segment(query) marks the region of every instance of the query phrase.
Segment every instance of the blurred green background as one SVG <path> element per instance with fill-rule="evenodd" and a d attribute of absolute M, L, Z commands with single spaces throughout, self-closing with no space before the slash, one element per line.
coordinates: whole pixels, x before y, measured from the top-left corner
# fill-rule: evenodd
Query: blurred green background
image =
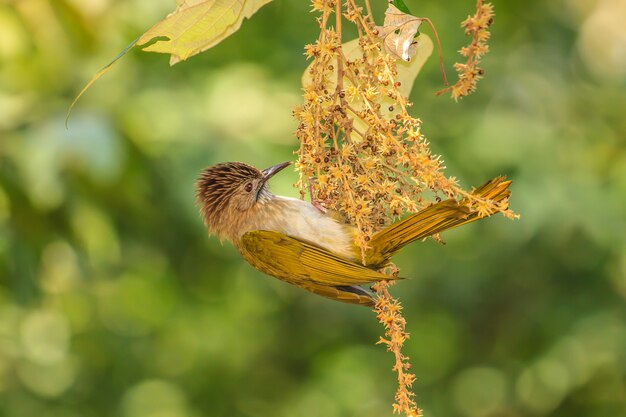
<path fill-rule="evenodd" d="M 315 40 L 316 28 L 306 0 L 278 0 L 263 8 L 234 35 L 208 52 L 170 69 L 167 56 L 133 50 L 79 102 L 67 131 L 63 122 L 68 105 L 86 81 L 124 47 L 173 8 L 174 0 L 1 0 L 0 5 L 0 416 L 245 417 L 389 416 L 395 385 L 391 355 L 375 344 L 382 330 L 369 310 L 328 301 L 258 273 L 240 259 L 231 245 L 207 237 L 194 204 L 194 178 L 205 165 L 238 159 L 262 167 L 294 158 L 292 106 L 300 102 L 299 78 L 306 65 L 302 46 Z M 432 94 L 441 87 L 437 58 L 430 59 L 413 89 L 413 114 L 421 117 L 434 151 L 443 155 L 449 169 L 467 188 L 504 173 L 514 180 L 511 204 L 523 219 L 513 222 L 500 216 L 445 233 L 446 246 L 430 241 L 416 244 L 396 258 L 405 275 L 415 278 L 393 288 L 403 301 L 412 338 L 406 346 L 416 374 L 417 401 L 428 417 L 626 416 L 626 3 L 621 0 L 497 1 L 491 52 L 484 61 L 486 76 L 476 93 L 458 103 Z M 467 42 L 458 24 L 474 7 L 474 1 L 405 1 L 415 15 L 430 17 L 438 27 L 448 68 L 459 58 L 455 51 Z M 275 192 L 296 196 L 294 172 L 284 172 L 271 183 Z M 386 3 L 374 1 L 379 22 Z"/>

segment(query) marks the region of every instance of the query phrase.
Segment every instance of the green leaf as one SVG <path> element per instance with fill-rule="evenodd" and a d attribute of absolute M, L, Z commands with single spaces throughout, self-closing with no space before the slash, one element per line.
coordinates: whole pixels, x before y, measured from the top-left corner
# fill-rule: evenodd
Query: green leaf
<path fill-rule="evenodd" d="M 404 0 L 393 0 L 393 5 L 397 7 L 398 9 L 407 14 L 411 14 L 411 12 L 403 1 Z"/>

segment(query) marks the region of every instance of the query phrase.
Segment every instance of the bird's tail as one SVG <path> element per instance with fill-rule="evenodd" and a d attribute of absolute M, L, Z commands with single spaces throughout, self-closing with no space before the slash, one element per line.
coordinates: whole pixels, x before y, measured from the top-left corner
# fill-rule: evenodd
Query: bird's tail
<path fill-rule="evenodd" d="M 385 264 L 393 254 L 408 244 L 435 234 L 479 219 L 489 215 L 481 214 L 477 211 L 471 211 L 468 206 L 469 200 L 465 198 L 459 202 L 452 198 L 432 205 L 421 211 L 406 218 L 375 234 L 370 241 L 370 247 L 366 253 L 366 264 L 374 266 L 379 266 Z M 507 181 L 505 177 L 501 176 L 489 181 L 472 192 L 474 196 L 500 203 L 504 201 L 507 208 L 511 181 Z"/>

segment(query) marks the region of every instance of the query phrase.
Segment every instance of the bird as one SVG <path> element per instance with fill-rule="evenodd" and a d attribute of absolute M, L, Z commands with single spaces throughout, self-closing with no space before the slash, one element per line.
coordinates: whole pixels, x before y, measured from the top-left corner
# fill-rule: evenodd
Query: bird
<path fill-rule="evenodd" d="M 215 235 L 221 240 L 230 241 L 245 260 L 259 271 L 332 300 L 371 307 L 375 304 L 375 296 L 362 286 L 383 280 L 394 280 L 400 278 L 381 272 L 394 254 L 410 243 L 476 220 L 485 216 L 469 209 L 467 200 L 446 199 L 431 205 L 383 229 L 371 237 L 364 255 L 355 243 L 358 230 L 355 226 L 314 202 L 273 194 L 268 187 L 268 180 L 291 164 L 287 161 L 262 170 L 242 162 L 227 162 L 210 166 L 201 172 L 196 182 L 196 197 L 202 219 L 210 235 Z M 511 181 L 500 175 L 472 192 L 475 196 L 493 201 L 507 207 Z"/>

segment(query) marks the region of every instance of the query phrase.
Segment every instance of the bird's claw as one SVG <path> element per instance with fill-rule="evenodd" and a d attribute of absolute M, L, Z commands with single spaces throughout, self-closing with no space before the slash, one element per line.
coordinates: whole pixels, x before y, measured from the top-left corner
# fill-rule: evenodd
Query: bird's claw
<path fill-rule="evenodd" d="M 313 178 L 309 178 L 309 184 L 308 188 L 311 202 L 311 204 L 321 212 L 325 214 L 326 214 L 328 210 L 323 204 L 329 204 L 331 200 L 325 200 L 317 199 L 314 195 L 313 190 L 313 186 L 314 182 L 318 179 L 315 177 L 311 177 Z"/>

